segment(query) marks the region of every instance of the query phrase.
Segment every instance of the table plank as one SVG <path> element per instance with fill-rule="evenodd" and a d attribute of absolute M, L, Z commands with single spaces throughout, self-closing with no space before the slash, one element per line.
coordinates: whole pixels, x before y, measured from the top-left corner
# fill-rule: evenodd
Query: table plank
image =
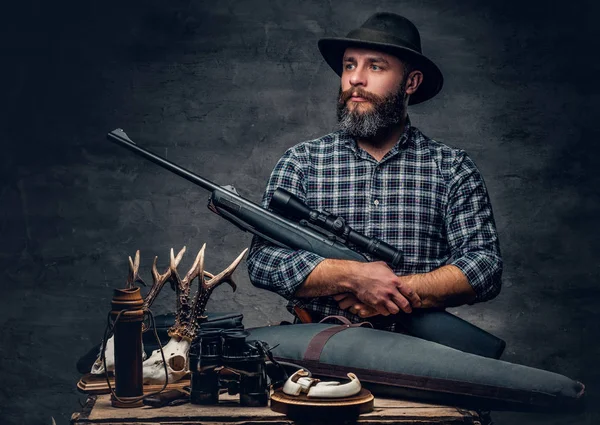
<path fill-rule="evenodd" d="M 239 407 L 239 397 L 222 394 L 218 405 L 208 406 L 188 404 L 158 408 L 144 407 L 127 409 L 115 408 L 111 406 L 109 395 L 90 396 L 82 412 L 74 414 L 71 421 L 72 425 L 107 424 L 170 424 L 235 425 L 294 425 L 294 421 L 279 413 L 271 411 L 269 407 Z M 360 416 L 356 423 L 361 425 L 378 424 L 464 424 L 479 425 L 479 418 L 476 412 L 454 407 L 375 397 L 374 411 Z"/>

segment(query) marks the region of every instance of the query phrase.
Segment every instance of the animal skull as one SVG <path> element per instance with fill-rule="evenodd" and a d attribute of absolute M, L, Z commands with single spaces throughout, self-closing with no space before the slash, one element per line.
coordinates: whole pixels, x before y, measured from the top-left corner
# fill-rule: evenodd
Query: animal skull
<path fill-rule="evenodd" d="M 223 271 L 215 276 L 209 273 L 204 272 L 204 245 L 198 254 L 193 266 L 182 280 L 173 266 L 171 268 L 172 283 L 175 287 L 177 294 L 177 310 L 176 321 L 169 331 L 170 340 L 163 349 L 165 359 L 164 362 L 160 350 L 155 350 L 149 358 L 143 362 L 143 379 L 145 384 L 163 384 L 166 380 L 171 383 L 179 380 L 188 373 L 189 365 L 188 353 L 192 342 L 199 328 L 198 319 L 203 317 L 209 297 L 214 289 L 219 285 L 226 282 L 236 291 L 236 286 L 231 277 L 233 273 L 247 251 L 246 249 Z M 192 281 L 199 276 L 199 288 L 191 302 L 189 296 Z M 171 252 L 172 263 L 173 265 L 173 252 Z M 209 280 L 203 279 L 205 275 Z"/>
<path fill-rule="evenodd" d="M 167 344 L 163 348 L 164 357 L 166 362 L 167 375 L 169 383 L 177 382 L 187 374 L 188 370 L 188 353 L 192 342 L 183 338 L 171 338 Z M 151 356 L 143 362 L 143 380 L 144 384 L 159 383 L 164 383 L 165 379 L 165 364 L 160 349 L 153 351 Z"/>
<path fill-rule="evenodd" d="M 204 270 L 204 259 L 205 245 L 203 245 L 192 267 L 182 280 L 176 270 L 185 252 L 185 247 L 175 256 L 172 248 L 169 267 L 163 274 L 159 274 L 156 266 L 157 258 L 156 256 L 152 267 L 153 285 L 144 300 L 144 309 L 148 309 L 152 304 L 167 281 L 171 283 L 177 294 L 177 308 L 176 321 L 169 331 L 170 341 L 163 347 L 164 359 L 160 349 L 153 351 L 152 355 L 143 362 L 143 378 L 144 384 L 163 384 L 166 378 L 169 383 L 177 382 L 188 373 L 188 355 L 191 344 L 199 327 L 198 319 L 203 317 L 210 294 L 220 284 L 226 282 L 236 291 L 236 286 L 231 276 L 247 251 L 246 249 L 223 271 L 215 276 Z M 136 282 L 143 282 L 138 273 L 139 267 L 139 251 L 136 251 L 135 261 L 129 257 L 130 270 L 127 282 L 127 288 L 133 287 Z M 107 339 L 105 355 L 106 359 L 106 367 L 108 371 L 114 371 L 114 336 Z M 92 367 L 91 374 L 105 374 L 104 366 L 100 353 Z M 200 275 L 199 288 L 192 301 L 189 297 L 192 281 Z M 147 357 L 143 351 L 143 359 Z"/>

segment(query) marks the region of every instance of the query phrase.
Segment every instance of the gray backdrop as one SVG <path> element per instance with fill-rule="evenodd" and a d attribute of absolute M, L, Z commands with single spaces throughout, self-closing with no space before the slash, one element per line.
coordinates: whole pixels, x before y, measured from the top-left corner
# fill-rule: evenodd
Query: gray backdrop
<path fill-rule="evenodd" d="M 593 1 L 439 1 L 221 1 L 217 3 L 196 1 L 48 2 L 29 0 L 2 9 L 2 111 L 0 170 L 0 263 L 3 278 L 0 315 L 0 423 L 65 423 L 84 397 L 76 391 L 76 360 L 101 339 L 112 288 L 123 286 L 127 271 L 126 257 L 141 248 L 143 272 L 147 278 L 154 254 L 164 268 L 170 247 L 188 246 L 184 267 L 206 241 L 208 270 L 221 271 L 250 241 L 250 237 L 206 210 L 207 193 L 107 142 L 104 134 L 122 126 L 135 141 L 221 184 L 234 184 L 248 199 L 259 201 L 267 178 L 278 157 L 292 144 L 327 133 L 335 127 L 334 103 L 339 81 L 318 54 L 316 43 L 321 36 L 343 35 L 376 11 L 394 11 L 411 18 L 421 30 L 425 53 L 438 63 L 447 80 L 442 93 L 433 100 L 410 109 L 411 120 L 429 136 L 466 150 L 484 173 L 492 200 L 505 259 L 504 286 L 499 297 L 486 304 L 450 310 L 508 341 L 505 360 L 559 372 L 586 383 L 590 403 L 585 413 L 563 417 L 541 414 L 495 413 L 497 424 L 597 424 L 599 375 L 597 255 L 600 241 L 597 224 L 600 202 L 597 188 L 598 46 L 598 8 Z M 289 318 L 281 298 L 250 286 L 244 265 L 237 273 L 238 292 L 223 286 L 214 293 L 208 310 L 243 311 L 247 326 L 265 325 Z M 154 310 L 163 313 L 174 309 L 173 293 L 165 291 Z"/>

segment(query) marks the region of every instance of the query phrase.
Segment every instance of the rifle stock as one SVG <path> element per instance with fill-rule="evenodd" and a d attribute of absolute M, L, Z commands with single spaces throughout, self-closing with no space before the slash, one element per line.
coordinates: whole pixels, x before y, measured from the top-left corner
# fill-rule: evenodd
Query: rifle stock
<path fill-rule="evenodd" d="M 259 236 L 281 247 L 310 251 L 323 257 L 367 262 L 367 258 L 361 254 L 350 249 L 338 241 L 293 221 L 278 215 L 238 195 L 233 188 L 222 187 L 187 170 L 135 144 L 122 129 L 115 129 L 106 136 L 111 141 L 211 192 L 209 208 L 241 229 Z M 407 314 L 400 313 L 396 319 L 411 335 L 439 343 L 464 351 L 488 357 L 499 358 L 505 348 L 505 342 L 491 334 L 443 310 L 422 310 Z"/>

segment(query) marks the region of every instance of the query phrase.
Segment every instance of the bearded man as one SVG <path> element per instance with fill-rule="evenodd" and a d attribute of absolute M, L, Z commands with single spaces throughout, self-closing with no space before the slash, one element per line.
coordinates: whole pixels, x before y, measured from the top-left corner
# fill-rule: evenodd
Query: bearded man
<path fill-rule="evenodd" d="M 319 49 L 329 65 L 341 78 L 337 112 L 340 130 L 317 139 L 301 143 L 289 149 L 274 167 L 263 198 L 263 205 L 267 208 L 274 190 L 280 187 L 291 192 L 313 208 L 343 217 L 353 229 L 370 237 L 381 239 L 404 252 L 403 262 L 394 270 L 381 260 L 366 263 L 344 260 L 327 259 L 310 252 L 277 247 L 258 237 L 254 238 L 248 260 L 250 279 L 255 286 L 273 291 L 289 300 L 288 310 L 306 320 L 306 311 L 314 322 L 330 315 L 343 315 L 355 323 L 367 318 L 379 329 L 396 330 L 396 314 L 409 314 L 415 309 L 452 306 L 489 300 L 499 293 L 501 285 L 502 261 L 491 207 L 483 179 L 473 162 L 462 150 L 451 148 L 426 136 L 409 122 L 407 107 L 430 99 L 441 90 L 443 79 L 439 68 L 422 53 L 419 31 L 407 18 L 391 13 L 377 13 L 344 38 L 327 38 L 319 40 Z"/>

